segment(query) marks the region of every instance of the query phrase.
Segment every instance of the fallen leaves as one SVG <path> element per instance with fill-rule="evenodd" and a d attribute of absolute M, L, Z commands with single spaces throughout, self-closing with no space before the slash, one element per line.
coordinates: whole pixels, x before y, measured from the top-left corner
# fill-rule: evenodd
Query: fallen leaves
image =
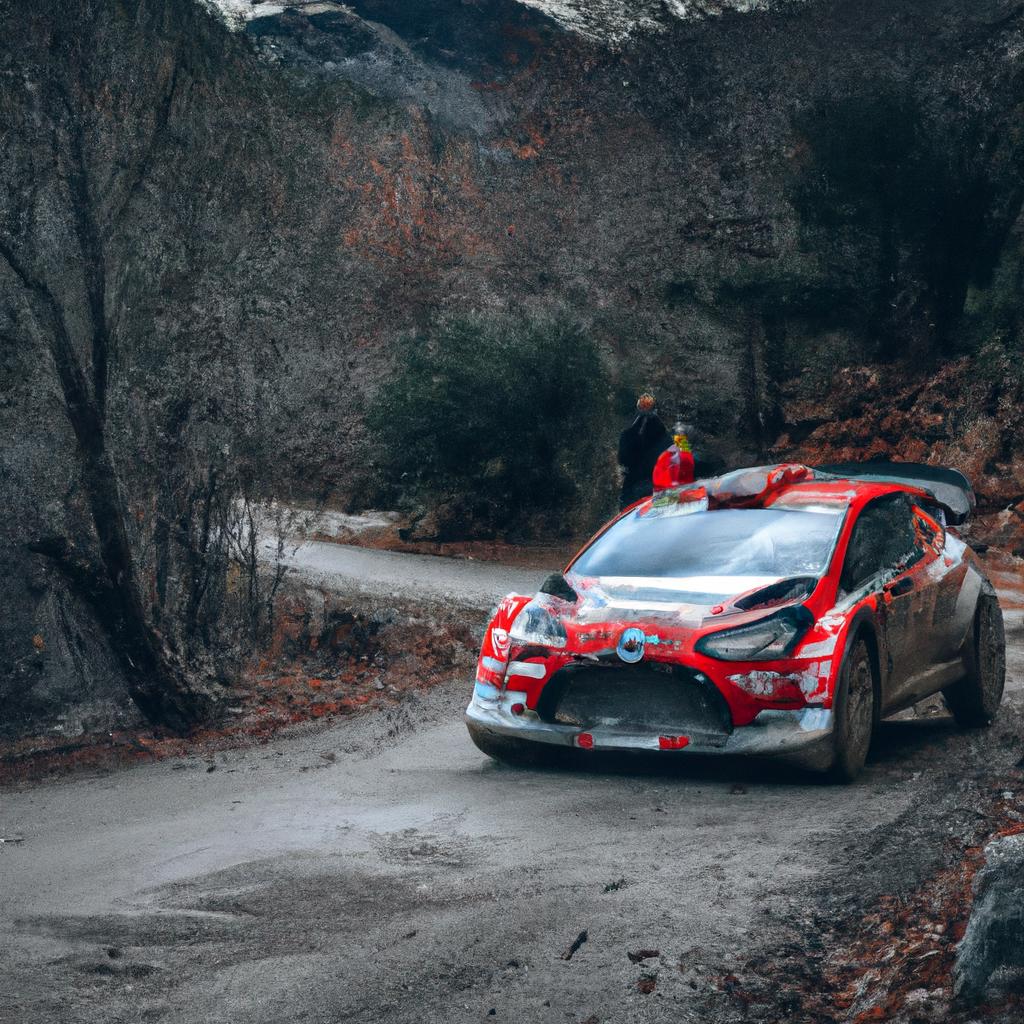
<path fill-rule="evenodd" d="M 911 893 L 881 896 L 873 909 L 852 920 L 835 922 L 830 932 L 816 932 L 817 944 L 830 952 L 816 955 L 800 944 L 781 957 L 749 961 L 743 982 L 731 973 L 720 980 L 719 989 L 734 1002 L 745 1006 L 754 999 L 778 1002 L 808 1024 L 832 1024 L 838 1011 L 853 1024 L 869 1024 L 874 1021 L 919 1020 L 927 1008 L 928 1020 L 968 1022 L 974 1019 L 970 1010 L 952 1003 L 951 980 L 957 945 L 963 936 L 972 901 L 972 882 L 983 861 L 984 842 L 959 849 L 948 867 L 941 868 Z M 1017 802 L 1011 789 L 999 788 L 999 797 L 979 814 L 991 823 L 992 835 L 1011 834 L 1024 828 L 1016 818 Z M 1020 1011 L 1020 994 L 1005 995 L 1002 1013 Z"/>
<path fill-rule="evenodd" d="M 260 653 L 234 683 L 225 719 L 182 738 L 147 726 L 85 734 L 70 741 L 64 736 L 36 735 L 0 743 L 0 784 L 85 770 L 107 770 L 133 763 L 194 755 L 207 760 L 212 752 L 266 741 L 278 731 L 298 723 L 365 713 L 397 706 L 408 693 L 426 690 L 473 664 L 476 645 L 464 623 L 453 618 L 417 619 L 416 629 L 409 628 L 415 610 L 381 621 L 333 608 L 332 628 L 309 635 L 307 607 L 288 597 L 278 610 L 278 634 L 270 649 Z M 44 638 L 39 633 L 31 640 L 38 651 L 44 650 Z"/>

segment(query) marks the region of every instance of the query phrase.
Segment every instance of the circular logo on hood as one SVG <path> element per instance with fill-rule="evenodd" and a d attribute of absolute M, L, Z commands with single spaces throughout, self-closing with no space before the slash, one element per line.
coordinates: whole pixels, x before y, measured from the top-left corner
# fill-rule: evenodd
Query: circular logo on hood
<path fill-rule="evenodd" d="M 646 640 L 644 631 L 636 627 L 631 627 L 623 631 L 617 646 L 617 653 L 622 661 L 631 664 L 638 662 L 643 658 Z"/>

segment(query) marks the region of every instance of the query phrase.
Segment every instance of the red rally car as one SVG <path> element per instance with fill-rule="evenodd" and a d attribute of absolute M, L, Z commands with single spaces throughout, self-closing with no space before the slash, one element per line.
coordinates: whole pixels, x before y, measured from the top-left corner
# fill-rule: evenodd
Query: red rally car
<path fill-rule="evenodd" d="M 955 471 L 918 464 L 868 463 L 816 468 L 792 464 L 741 470 L 691 486 L 659 491 L 619 514 L 533 596 L 510 594 L 497 608 L 486 630 L 466 722 L 476 746 L 491 756 L 514 761 L 557 746 L 597 750 L 774 756 L 851 781 L 864 766 L 876 721 L 939 691 L 959 724 L 971 727 L 990 723 L 1002 698 L 1005 670 L 1003 619 L 995 591 L 955 528 L 969 517 L 975 501 L 968 480 Z"/>

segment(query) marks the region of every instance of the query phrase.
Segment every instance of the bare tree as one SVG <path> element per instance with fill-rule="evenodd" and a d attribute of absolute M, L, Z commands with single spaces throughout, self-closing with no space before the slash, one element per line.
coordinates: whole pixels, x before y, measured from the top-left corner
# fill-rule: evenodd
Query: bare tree
<path fill-rule="evenodd" d="M 28 51 L 6 66 L 2 108 L 3 136 L 12 142 L 3 161 L 5 193 L 0 204 L 0 274 L 6 277 L 4 295 L 9 320 L 17 325 L 17 334 L 4 340 L 19 346 L 41 345 L 56 385 L 54 389 L 71 431 L 87 527 L 84 535 L 39 535 L 30 548 L 57 564 L 71 585 L 89 601 L 121 663 L 133 699 L 149 719 L 181 730 L 210 714 L 217 692 L 203 673 L 192 670 L 147 609 L 138 552 L 129 529 L 129 509 L 110 424 L 110 384 L 120 356 L 122 288 L 133 254 L 117 241 L 123 219 L 144 184 L 173 110 L 179 82 L 180 53 L 168 52 L 155 68 L 140 67 L 144 54 L 135 53 L 136 66 L 124 69 L 138 76 L 121 88 L 103 79 L 92 60 L 99 38 L 81 31 L 88 18 L 65 17 L 54 4 L 41 36 L 51 43 L 46 63 Z M 193 629 L 210 574 L 220 566 L 208 562 L 211 509 L 218 486 L 213 470 L 192 503 L 202 525 L 195 535 L 191 521 L 181 524 L 194 560 L 189 628 Z M 142 2 L 135 11 L 135 28 L 165 17 L 171 4 Z M 188 415 L 187 402 L 176 409 L 179 430 Z M 96 10 L 94 34 L 110 27 Z"/>

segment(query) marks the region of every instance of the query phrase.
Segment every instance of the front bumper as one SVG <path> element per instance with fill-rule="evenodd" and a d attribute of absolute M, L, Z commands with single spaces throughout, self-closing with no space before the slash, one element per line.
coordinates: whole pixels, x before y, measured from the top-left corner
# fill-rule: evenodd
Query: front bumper
<path fill-rule="evenodd" d="M 680 723 L 675 736 L 625 732 L 610 725 L 581 730 L 574 726 L 542 721 L 532 710 L 516 715 L 510 710 L 514 704 L 525 704 L 527 694 L 514 691 L 502 691 L 477 683 L 465 716 L 469 730 L 528 742 L 605 751 L 662 752 L 740 756 L 770 757 L 813 769 L 826 769 L 831 762 L 832 710 L 822 708 L 805 708 L 797 710 L 763 710 L 750 725 L 735 728 L 728 736 L 687 731 L 685 723 Z"/>

